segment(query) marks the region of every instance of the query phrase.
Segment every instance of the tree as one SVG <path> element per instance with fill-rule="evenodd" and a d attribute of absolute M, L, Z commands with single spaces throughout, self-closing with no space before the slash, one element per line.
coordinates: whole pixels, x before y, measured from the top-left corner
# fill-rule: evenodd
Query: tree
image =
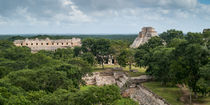
<path fill-rule="evenodd" d="M 210 90 L 208 90 L 208 88 L 210 85 L 210 57 L 208 63 L 209 64 L 203 65 L 205 66 L 200 67 L 200 69 L 199 73 L 201 78 L 199 79 L 197 84 L 195 85 L 197 85 L 199 89 L 199 93 L 200 91 L 204 97 L 208 92 L 210 92 Z"/>
<path fill-rule="evenodd" d="M 73 51 L 74 53 L 74 57 L 78 57 L 81 53 L 82 48 L 77 46 L 73 48 L 75 49 Z"/>
<path fill-rule="evenodd" d="M 22 40 L 26 38 L 22 36 L 14 36 L 12 37 L 7 40 L 11 41 L 18 40 Z"/>
<path fill-rule="evenodd" d="M 204 78 L 201 78 L 197 81 L 196 85 L 198 89 L 197 92 L 202 93 L 202 96 L 206 96 L 206 95 L 208 92 L 208 86 L 207 82 Z"/>
<path fill-rule="evenodd" d="M 194 92 L 195 96 L 196 94 L 197 96 L 198 88 L 196 85 L 199 79 L 200 79 L 199 68 L 208 63 L 208 58 L 207 60 L 208 55 L 208 51 L 199 44 L 195 43 L 196 44 L 186 43 L 187 42 L 180 44 L 173 52 L 173 60 L 171 65 L 172 77 L 176 79 L 172 79 L 178 83 L 183 83 L 188 85 L 190 89 Z"/>
<path fill-rule="evenodd" d="M 170 71 L 171 53 L 173 50 L 173 48 L 158 47 L 152 50 L 152 53 L 153 51 L 151 58 L 148 68 L 146 72 L 151 75 L 155 77 L 157 80 L 161 81 L 163 85 L 166 85 L 168 81 L 169 83 L 170 81 L 170 73 L 169 69 Z"/>
<path fill-rule="evenodd" d="M 29 59 L 27 58 L 31 55 L 31 51 L 30 48 L 24 47 L 11 47 L 9 48 L 8 48 L 2 52 L 2 56 L 7 59 L 8 59 L 21 62 L 23 60 Z"/>
<path fill-rule="evenodd" d="M 123 50 L 123 52 L 122 50 L 120 54 L 117 58 L 118 64 L 123 67 L 126 67 L 128 61 L 127 56 L 128 54 L 126 50 Z"/>
<path fill-rule="evenodd" d="M 205 66 L 200 67 L 200 72 L 199 72 L 201 76 L 202 77 L 206 79 L 206 80 L 210 80 L 210 58 L 207 59 L 209 59 L 208 64 L 204 65 Z"/>
<path fill-rule="evenodd" d="M 65 72 L 57 71 L 53 70 L 49 68 L 44 68 L 41 70 L 36 71 L 30 70 L 22 70 L 10 73 L 8 76 L 9 81 L 12 85 L 20 87 L 27 91 L 33 91 L 44 90 L 50 92 L 52 92 L 59 88 L 66 88 L 66 89 L 73 85 L 71 80 L 67 78 L 67 76 Z"/>
<path fill-rule="evenodd" d="M 113 56 L 113 59 L 116 60 L 120 53 L 122 49 L 125 49 L 129 47 L 129 46 L 128 42 L 122 41 L 123 40 L 118 40 L 114 41 L 116 40 L 111 40 L 111 49 L 110 47 L 111 51 L 110 49 L 111 53 L 111 56 Z M 114 62 L 115 64 L 118 62 Z"/>
<path fill-rule="evenodd" d="M 188 32 L 186 36 L 185 37 L 185 38 L 188 42 L 193 44 L 194 43 L 200 44 L 203 45 L 204 43 L 203 37 L 201 33 L 196 33 Z"/>
<path fill-rule="evenodd" d="M 138 47 L 140 48 L 137 49 L 143 49 L 149 52 L 150 49 L 154 49 L 155 47 L 162 46 L 164 45 L 164 41 L 159 37 L 152 37 L 152 38 L 148 40 L 148 42 Z"/>
<path fill-rule="evenodd" d="M 110 49 L 111 45 L 111 41 L 104 39 L 92 39 L 88 41 L 93 42 L 91 46 L 82 47 L 88 52 L 79 52 L 70 48 L 64 49 L 58 49 L 54 52 L 55 51 L 40 51 L 36 53 L 31 53 L 30 49 L 26 47 L 18 47 L 14 46 L 12 42 L 5 41 L 0 41 L 0 105 L 64 105 L 91 105 L 95 104 L 108 105 L 112 104 L 116 100 L 121 99 L 120 90 L 117 86 L 110 86 L 96 87 L 86 91 L 79 90 L 80 86 L 84 86 L 84 82 L 82 79 L 86 74 L 92 72 L 92 66 L 95 62 L 95 58 L 101 58 L 106 59 L 111 53 Z M 47 37 L 45 36 L 37 36 L 40 37 Z M 60 38 L 59 36 L 54 38 Z M 120 48 L 119 46 L 114 48 Z M 99 61 L 102 59 L 98 59 Z"/>
<path fill-rule="evenodd" d="M 3 58 L 0 58 L 0 78 L 4 77 L 5 76 L 11 72 L 11 71 L 15 71 L 26 67 L 25 66 L 24 64 L 22 68 L 22 65 L 21 68 L 19 64 L 17 64 L 17 62 Z M 17 67 L 18 66 L 20 67 Z"/>
<path fill-rule="evenodd" d="M 106 39 L 85 39 L 84 41 L 83 39 L 82 46 L 82 50 L 84 53 L 89 52 L 91 52 L 96 58 L 98 62 L 98 64 L 99 62 L 104 70 L 104 65 L 105 59 L 106 59 L 110 56 L 111 52 L 111 44 L 110 40 Z"/>
<path fill-rule="evenodd" d="M 148 59 L 148 53 L 150 53 L 143 49 L 138 49 L 135 54 L 134 56 L 136 64 L 140 67 L 146 66 L 149 64 L 147 63 L 148 61 L 147 57 Z"/>
<path fill-rule="evenodd" d="M 122 50 L 119 56 L 117 57 L 118 63 L 120 66 L 125 67 L 128 65 L 129 65 L 129 70 L 131 70 L 131 67 L 134 61 L 134 50 L 130 49 L 124 49 L 126 50 Z"/>
<path fill-rule="evenodd" d="M 68 64 L 69 64 L 73 65 L 79 68 L 81 75 L 82 76 L 86 75 L 88 73 L 92 72 L 92 67 L 91 67 L 89 63 L 88 65 L 88 62 L 83 60 L 80 58 L 74 58 L 70 60 L 69 59 Z"/>
<path fill-rule="evenodd" d="M 14 95 L 13 95 L 9 98 L 8 103 L 5 104 L 7 105 L 30 105 L 31 103 L 31 101 L 26 99 L 26 97 L 21 94 L 16 95 L 18 96 Z"/>
<path fill-rule="evenodd" d="M 4 50 L 9 48 L 14 47 L 13 43 L 9 41 L 3 40 L 1 40 L 0 43 L 0 50 Z"/>
<path fill-rule="evenodd" d="M 52 93 L 46 94 L 42 94 L 44 95 L 40 96 L 38 100 L 36 100 L 35 104 L 42 105 L 70 105 L 68 102 L 68 96 L 72 95 L 71 92 L 67 91 L 69 90 L 61 89 L 59 89 L 57 90 Z"/>
<path fill-rule="evenodd" d="M 75 94 L 69 97 L 71 104 L 72 105 L 95 105 L 99 104 L 104 105 L 109 105 L 115 101 L 116 100 L 121 99 L 120 91 L 119 87 L 112 85 L 108 86 L 98 87 L 90 87 L 88 90 L 84 91 L 78 92 Z"/>
<path fill-rule="evenodd" d="M 41 51 L 37 52 L 37 54 L 39 54 L 47 56 L 53 58 L 54 56 L 54 51 L 53 51 L 39 50 Z"/>
<path fill-rule="evenodd" d="M 0 50 L 1 57 L 0 58 L 0 67 L 4 66 L 2 67 L 9 70 L 7 71 L 14 71 L 24 69 L 28 68 L 27 67 L 27 62 L 30 58 L 31 54 L 30 49 L 25 47 L 11 47 L 13 46 L 10 47 L 3 50 Z"/>
<path fill-rule="evenodd" d="M 172 47 L 176 48 L 177 47 L 181 44 L 185 42 L 187 42 L 187 40 L 183 39 L 176 38 L 172 39 L 168 45 L 168 47 Z"/>
<path fill-rule="evenodd" d="M 31 101 L 31 103 L 35 105 L 39 103 L 39 102 L 42 98 L 43 97 L 47 95 L 47 92 L 46 92 L 42 90 L 38 91 L 30 91 L 26 93 L 26 98 Z M 44 104 L 39 104 L 42 105 Z"/>
<path fill-rule="evenodd" d="M 210 31 L 207 31 L 203 33 L 204 42 L 204 46 L 208 48 L 209 50 L 210 48 Z"/>
<path fill-rule="evenodd" d="M 54 54 L 53 58 L 56 59 L 57 59 L 61 60 L 66 61 L 71 58 L 73 58 L 73 50 L 70 48 L 66 48 L 68 49 L 57 49 Z"/>
<path fill-rule="evenodd" d="M 183 32 L 178 30 L 172 29 L 171 30 L 167 30 L 167 32 L 164 32 L 160 34 L 160 39 L 161 37 L 164 41 L 165 39 L 165 41 L 168 45 L 171 41 L 171 40 L 175 38 L 182 39 L 184 38 Z"/>
<path fill-rule="evenodd" d="M 82 50 L 84 53 L 87 52 L 92 52 L 93 54 L 95 47 L 94 49 L 95 39 L 87 38 L 89 39 L 84 39 L 82 42 Z"/>
<path fill-rule="evenodd" d="M 94 45 L 94 48 L 93 53 L 96 57 L 97 59 L 100 63 L 101 64 L 103 69 L 104 69 L 104 65 L 105 59 L 109 57 L 111 51 L 110 50 L 111 45 L 110 40 L 104 39 L 100 39 L 96 40 L 96 41 Z"/>
<path fill-rule="evenodd" d="M 92 70 L 88 70 L 90 69 L 81 65 L 81 67 L 74 65 L 68 64 L 64 64 L 59 66 L 55 69 L 58 71 L 61 71 L 66 73 L 66 77 L 72 81 L 73 82 L 73 86 L 71 87 L 79 88 L 79 85 L 83 84 L 83 82 L 82 77 L 84 76 Z"/>
<path fill-rule="evenodd" d="M 85 61 L 86 61 L 92 66 L 96 63 L 95 58 L 95 57 L 92 53 L 88 52 L 83 54 L 82 53 L 81 58 Z"/>
<path fill-rule="evenodd" d="M 31 55 L 29 61 L 28 59 L 27 65 L 28 67 L 26 68 L 32 69 L 36 68 L 40 68 L 44 66 L 54 66 L 57 62 L 58 64 L 58 62 L 50 57 L 40 53 L 36 53 Z"/>
<path fill-rule="evenodd" d="M 140 46 L 139 47 L 135 55 L 135 60 L 138 66 L 148 66 L 151 61 L 150 61 L 153 51 L 151 51 L 157 47 L 163 46 L 164 44 L 163 38 L 162 40 L 160 37 L 152 37 L 152 38 L 148 40 L 148 42 Z"/>

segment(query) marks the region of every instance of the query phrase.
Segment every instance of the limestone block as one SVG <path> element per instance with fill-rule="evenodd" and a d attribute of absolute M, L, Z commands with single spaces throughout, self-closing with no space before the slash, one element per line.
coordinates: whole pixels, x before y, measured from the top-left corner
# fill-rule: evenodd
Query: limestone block
<path fill-rule="evenodd" d="M 107 85 L 111 85 L 116 83 L 115 78 L 112 76 L 97 76 L 96 79 L 96 85 L 99 86 Z"/>

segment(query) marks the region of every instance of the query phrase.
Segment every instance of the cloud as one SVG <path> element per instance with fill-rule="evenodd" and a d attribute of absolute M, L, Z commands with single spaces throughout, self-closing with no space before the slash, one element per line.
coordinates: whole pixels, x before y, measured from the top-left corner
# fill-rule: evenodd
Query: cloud
<path fill-rule="evenodd" d="M 210 6 L 208 5 L 201 4 L 196 0 L 131 0 L 133 1 L 127 0 L 72 0 L 78 7 L 80 10 L 93 17 L 97 17 L 98 19 L 105 18 L 105 19 L 110 18 L 114 18 L 118 17 L 121 18 L 129 16 L 138 17 L 140 17 L 140 19 L 151 20 L 162 20 L 166 18 L 171 18 L 172 16 L 175 21 L 177 19 L 175 18 L 189 19 L 187 18 L 198 16 L 199 18 L 201 14 L 203 15 L 207 14 L 209 17 L 210 12 L 204 13 L 202 12 L 207 10 L 203 8 L 209 8 Z M 196 11 L 198 12 L 196 14 L 195 10 Z"/>
<path fill-rule="evenodd" d="M 28 20 L 26 21 L 28 22 L 35 23 L 39 23 L 38 21 L 42 22 L 47 21 L 49 21 L 54 22 L 52 21 L 67 22 L 71 23 L 78 22 L 87 22 L 91 21 L 91 17 L 89 17 L 81 11 L 78 8 L 74 3 L 69 0 L 0 0 L 0 15 L 3 17 L 5 17 L 12 20 L 16 19 L 22 21 Z"/>
<path fill-rule="evenodd" d="M 157 8 L 158 7 L 171 9 L 182 8 L 193 8 L 198 4 L 197 1 L 198 0 L 131 0 L 133 1 L 129 0 L 72 0 L 75 4 L 79 6 L 83 11 L 89 11 L 87 12 L 97 11 L 110 10 L 108 9 L 118 10 L 128 8 L 152 8 Z"/>
<path fill-rule="evenodd" d="M 157 19 L 162 16 L 163 17 L 169 17 L 173 16 L 187 18 L 192 14 L 197 15 L 201 13 L 209 15 L 210 11 L 209 9 L 209 5 L 199 4 L 197 0 L 131 0 L 76 0 L 0 0 L 0 16 L 10 18 L 15 18 L 19 17 L 19 19 L 23 18 L 23 20 L 28 17 L 28 20 L 43 20 L 41 21 L 47 20 L 54 21 L 75 23 L 76 22 L 92 22 L 96 20 L 101 20 L 101 18 L 109 18 L 133 16 L 142 17 L 147 17 L 147 19 L 152 19 L 156 18 Z M 28 12 L 24 14 L 29 16 L 20 15 L 19 11 L 20 12 Z M 207 11 L 207 14 L 202 11 Z M 21 11 L 21 9 L 24 10 L 25 11 Z"/>
<path fill-rule="evenodd" d="M 210 24 L 205 22 L 210 20 L 210 5 L 206 4 L 202 4 L 197 1 L 199 0 L 0 0 L 0 27 L 4 25 L 11 25 L 15 27 L 21 25 L 24 27 L 32 26 L 41 27 L 53 26 L 57 28 L 64 26 L 74 29 L 74 26 L 78 28 L 84 26 L 86 24 L 92 26 L 94 32 L 94 28 L 98 29 L 98 28 L 102 27 L 105 32 L 105 28 L 119 27 L 123 29 L 124 32 L 127 26 L 128 32 L 133 32 L 134 28 L 132 27 L 141 27 L 145 25 L 150 25 L 162 29 L 166 27 L 171 28 L 182 26 L 182 27 L 186 26 L 187 27 L 192 23 L 196 21 L 197 27 L 202 25 L 209 26 Z M 83 30 L 81 28 L 74 30 Z M 179 25 L 183 23 L 185 25 Z"/>

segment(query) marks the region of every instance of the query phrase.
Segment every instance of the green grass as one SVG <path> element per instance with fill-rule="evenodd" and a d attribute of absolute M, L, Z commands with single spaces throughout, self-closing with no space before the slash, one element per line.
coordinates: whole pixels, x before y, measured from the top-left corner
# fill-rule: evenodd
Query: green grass
<path fill-rule="evenodd" d="M 163 87 L 160 82 L 148 82 L 143 84 L 144 86 L 152 91 L 158 95 L 163 98 L 172 105 L 185 105 L 180 101 L 179 100 L 180 96 L 181 98 L 181 92 L 179 88 L 177 87 Z"/>
<path fill-rule="evenodd" d="M 127 71 L 127 72 L 130 78 L 131 77 L 137 77 L 143 75 L 145 75 L 145 72 L 131 72 Z"/>
<path fill-rule="evenodd" d="M 199 99 L 203 101 L 204 101 L 205 105 L 210 105 L 210 96 L 207 97 Z"/>
<path fill-rule="evenodd" d="M 139 72 L 131 72 L 129 71 L 129 67 L 128 66 L 125 68 L 124 69 L 128 74 L 130 77 L 135 77 L 143 75 L 145 75 L 146 69 L 147 68 L 134 67 L 132 67 L 133 70 L 137 70 Z"/>
<path fill-rule="evenodd" d="M 198 103 L 200 105 L 210 105 L 210 96 L 206 97 L 200 97 L 197 99 L 193 99 L 194 104 L 195 103 Z"/>
<path fill-rule="evenodd" d="M 130 72 L 129 70 L 129 66 L 125 67 L 123 67 L 123 70 L 128 73 L 129 76 L 132 77 L 140 76 L 145 74 L 146 68 L 143 68 L 132 66 L 132 70 L 136 70 L 139 72 Z M 103 72 L 104 71 L 101 66 L 102 65 L 97 65 L 96 67 L 95 65 L 94 72 Z M 105 70 L 106 69 L 110 68 L 121 67 L 118 65 L 104 65 Z"/>
<path fill-rule="evenodd" d="M 86 86 L 82 86 L 80 87 L 80 91 L 84 91 L 87 90 L 92 87 L 96 87 L 93 85 L 88 85 Z"/>

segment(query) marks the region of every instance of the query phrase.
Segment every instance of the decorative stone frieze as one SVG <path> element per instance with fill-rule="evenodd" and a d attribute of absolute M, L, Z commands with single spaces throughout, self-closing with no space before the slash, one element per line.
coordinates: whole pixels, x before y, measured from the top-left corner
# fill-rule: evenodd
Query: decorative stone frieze
<path fill-rule="evenodd" d="M 39 38 L 34 39 L 30 39 L 26 38 L 25 40 L 16 40 L 12 43 L 14 43 L 14 45 L 19 46 L 25 46 L 31 48 L 32 53 L 33 52 L 37 52 L 41 50 L 54 51 L 57 49 L 62 48 L 66 48 L 70 47 L 81 46 L 81 39 L 79 38 L 66 39 L 52 40 L 48 38 L 44 39 L 37 39 Z"/>

